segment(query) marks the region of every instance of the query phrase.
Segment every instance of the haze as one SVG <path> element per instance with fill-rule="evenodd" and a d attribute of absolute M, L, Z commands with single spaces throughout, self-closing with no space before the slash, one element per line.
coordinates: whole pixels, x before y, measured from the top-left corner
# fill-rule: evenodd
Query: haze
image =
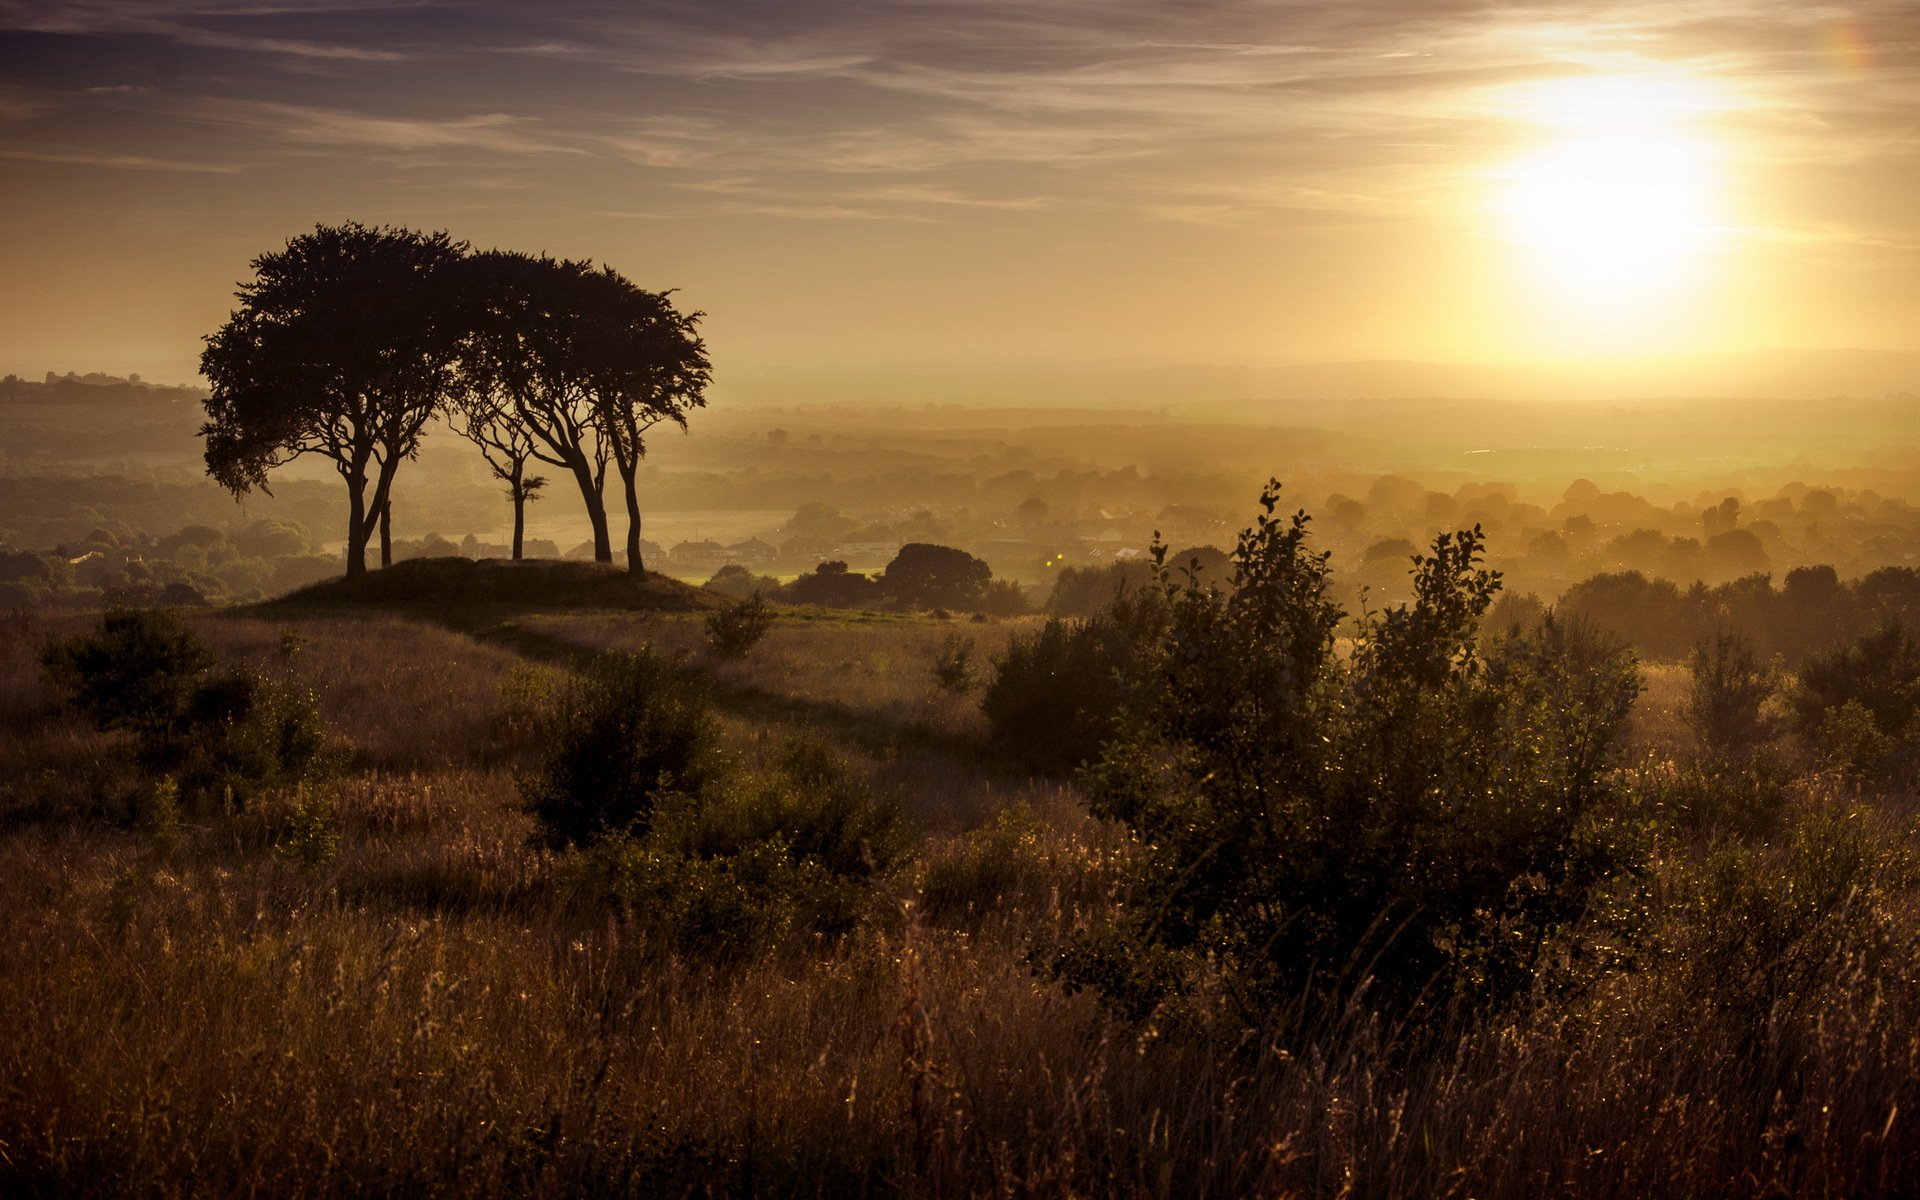
<path fill-rule="evenodd" d="M 1780 349 L 1910 350 L 1919 316 L 1920 9 L 1890 0 L 1836 7 L 1729 1 L 1692 4 L 770 4 L 551 4 L 94 0 L 0 5 L 0 190 L 6 198 L 0 369 L 35 375 L 53 366 L 191 381 L 202 338 L 225 318 L 251 258 L 324 221 L 440 227 L 473 242 L 597 258 L 705 313 L 719 400 L 906 393 L 955 371 L 1047 370 L 1053 377 L 1181 365 L 1249 367 L 1370 358 L 1513 367 L 1630 381 L 1625 390 L 1734 392 L 1769 380 L 1750 360 L 1730 383 L 1700 365 Z M 1912 360 L 1879 358 L 1867 387 L 1910 386 Z M 1404 389 L 1446 391 L 1462 377 L 1412 374 Z M 996 400 L 989 375 L 956 390 Z"/>

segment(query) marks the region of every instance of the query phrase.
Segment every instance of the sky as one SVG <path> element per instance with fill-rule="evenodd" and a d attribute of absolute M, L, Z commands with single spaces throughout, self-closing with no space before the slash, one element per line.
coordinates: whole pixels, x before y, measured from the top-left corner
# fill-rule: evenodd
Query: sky
<path fill-rule="evenodd" d="M 444 230 L 472 243 L 594 259 L 699 311 L 722 386 L 729 372 L 1028 367 L 1060 370 L 1381 360 L 1573 365 L 1779 348 L 1920 350 L 1920 4 L 1898 0 L 1842 5 L 1725 0 L 1648 3 L 1468 3 L 1463 0 L 886 2 L 506 3 L 267 0 L 0 2 L 0 371 L 101 370 L 192 380 L 202 339 L 224 320 L 252 259 L 317 224 L 350 220 Z"/>

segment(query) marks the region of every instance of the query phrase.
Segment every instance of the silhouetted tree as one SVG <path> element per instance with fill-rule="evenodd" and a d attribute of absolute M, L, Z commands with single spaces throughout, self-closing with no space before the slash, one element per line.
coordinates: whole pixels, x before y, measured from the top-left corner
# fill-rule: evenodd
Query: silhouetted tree
<path fill-rule="evenodd" d="M 449 310 L 446 276 L 466 248 L 443 234 L 349 223 L 293 238 L 283 250 L 254 259 L 255 281 L 240 287 L 241 307 L 207 341 L 200 367 L 213 386 L 205 404 L 209 419 L 202 429 L 208 473 L 237 496 L 256 488 L 266 491 L 267 472 L 304 453 L 320 453 L 331 459 L 349 489 L 346 571 L 350 578 L 365 574 L 365 548 L 387 506 L 398 462 L 415 454 L 425 425 L 449 385 L 458 342 L 459 322 Z"/>
<path fill-rule="evenodd" d="M 627 551 L 628 571 L 639 575 L 644 568 L 641 550 L 641 517 L 637 497 L 637 467 L 646 450 L 645 436 L 657 425 L 668 421 L 685 430 L 689 410 L 703 406 L 711 369 L 702 340 L 695 333 L 700 313 L 678 313 L 665 294 L 641 290 L 613 269 L 604 267 L 578 281 L 585 301 L 576 312 L 581 327 L 573 348 L 576 366 L 591 396 L 592 420 L 620 475 L 628 518 Z"/>
<path fill-rule="evenodd" d="M 907 543 L 886 567 L 878 583 L 891 597 L 904 603 L 923 606 L 968 608 L 977 606 L 986 592 L 992 573 L 988 564 L 959 549 L 927 543 Z"/>
<path fill-rule="evenodd" d="M 535 447 L 530 430 L 518 417 L 506 393 L 471 374 L 448 414 L 451 426 L 477 445 L 493 476 L 506 485 L 507 494 L 513 506 L 512 559 L 517 561 L 523 558 L 525 508 L 548 483 L 544 476 L 528 474 L 527 465 Z"/>
<path fill-rule="evenodd" d="M 463 293 L 471 310 L 464 355 L 469 386 L 495 393 L 492 402 L 528 436 L 532 458 L 566 471 L 579 489 L 592 528 L 595 561 L 611 562 L 612 552 L 604 501 L 604 483 L 610 445 L 596 433 L 594 395 L 580 363 L 577 345 L 594 269 L 589 263 L 503 251 L 488 251 L 470 257 L 463 267 Z"/>

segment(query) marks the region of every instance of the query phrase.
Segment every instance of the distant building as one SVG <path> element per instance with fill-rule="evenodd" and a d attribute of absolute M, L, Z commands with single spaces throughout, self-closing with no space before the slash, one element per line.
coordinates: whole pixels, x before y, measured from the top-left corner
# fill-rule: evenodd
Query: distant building
<path fill-rule="evenodd" d="M 732 562 L 745 566 L 752 567 L 764 566 L 773 562 L 780 556 L 780 551 L 773 545 L 756 537 L 735 544 L 726 548 Z"/>
<path fill-rule="evenodd" d="M 690 573 L 709 573 L 730 562 L 730 552 L 725 545 L 709 540 L 694 542 L 680 542 L 667 552 L 668 564 L 675 570 Z"/>

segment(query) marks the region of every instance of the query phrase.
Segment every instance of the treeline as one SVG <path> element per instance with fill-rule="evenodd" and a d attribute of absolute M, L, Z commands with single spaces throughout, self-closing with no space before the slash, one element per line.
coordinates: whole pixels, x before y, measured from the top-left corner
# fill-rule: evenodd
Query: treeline
<path fill-rule="evenodd" d="M 1789 571 L 1778 588 L 1768 575 L 1754 575 L 1714 587 L 1697 582 L 1688 587 L 1633 571 L 1598 574 L 1572 586 L 1555 605 L 1556 611 L 1619 637 L 1645 658 L 1674 660 L 1687 656 L 1698 646 L 1722 634 L 1739 635 L 1764 656 L 1781 656 L 1791 665 L 1847 645 L 1892 622 L 1920 629 L 1920 568 L 1885 567 L 1852 581 L 1841 580 L 1833 566 L 1808 566 Z M 1518 623 L 1545 607 L 1535 596 L 1505 597 L 1492 616 L 1497 623 Z"/>
<path fill-rule="evenodd" d="M 846 561 L 834 560 L 819 563 L 815 570 L 783 584 L 771 576 L 758 576 L 738 565 L 723 566 L 706 585 L 708 589 L 742 600 L 762 598 L 792 605 L 855 609 L 948 609 L 996 615 L 1015 615 L 1028 611 L 1025 596 L 1016 581 L 993 579 L 990 565 L 961 549 L 929 543 L 907 543 L 881 572 L 871 575 L 850 570 Z"/>
<path fill-rule="evenodd" d="M 348 490 L 347 575 L 363 574 L 369 541 L 380 534 L 383 566 L 391 563 L 391 492 L 398 465 L 416 456 L 429 421 L 441 416 L 476 444 L 513 503 L 515 558 L 521 550 L 525 506 L 547 482 L 534 463 L 562 470 L 577 486 L 592 526 L 596 560 L 613 560 L 605 497 L 610 462 L 621 484 L 628 520 L 628 569 L 642 571 L 637 477 L 648 434 L 663 422 L 685 427 L 688 411 L 702 405 L 711 367 L 696 329 L 700 313 L 680 314 L 664 292 L 646 292 L 609 267 L 507 251 L 475 251 L 445 234 L 347 224 L 317 229 L 254 261 L 256 279 L 240 289 L 241 306 L 209 340 L 200 367 L 212 385 L 203 432 L 208 472 L 237 496 L 265 487 L 270 470 L 309 452 L 331 459 Z"/>

